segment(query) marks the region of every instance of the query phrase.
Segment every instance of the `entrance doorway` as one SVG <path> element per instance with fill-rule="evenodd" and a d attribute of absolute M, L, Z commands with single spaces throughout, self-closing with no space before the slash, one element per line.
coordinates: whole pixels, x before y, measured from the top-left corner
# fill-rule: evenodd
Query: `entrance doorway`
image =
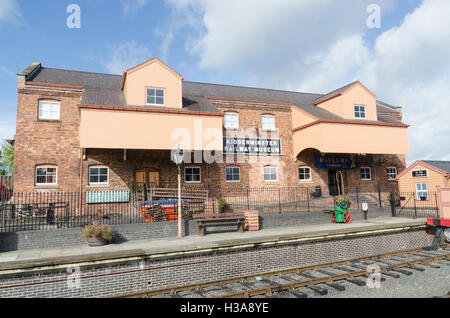
<path fill-rule="evenodd" d="M 145 190 L 145 188 L 154 187 L 160 187 L 160 170 L 148 168 L 144 169 L 136 170 L 135 177 L 136 189 L 139 191 Z"/>
<path fill-rule="evenodd" d="M 328 170 L 328 176 L 329 190 L 329 194 L 332 196 L 337 196 L 342 194 L 343 190 L 342 185 L 341 178 L 337 176 L 337 174 L 338 170 Z"/>

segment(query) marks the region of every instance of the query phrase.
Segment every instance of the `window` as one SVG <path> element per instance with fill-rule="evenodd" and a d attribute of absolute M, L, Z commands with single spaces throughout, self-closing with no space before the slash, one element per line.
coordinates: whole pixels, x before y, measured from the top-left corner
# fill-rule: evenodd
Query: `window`
<path fill-rule="evenodd" d="M 262 129 L 265 130 L 275 130 L 275 117 L 270 115 L 263 115 L 262 118 Z"/>
<path fill-rule="evenodd" d="M 226 182 L 240 182 L 240 168 L 238 167 L 226 167 Z"/>
<path fill-rule="evenodd" d="M 164 89 L 160 89 L 148 88 L 146 90 L 146 101 L 147 105 L 165 105 L 165 93 Z"/>
<path fill-rule="evenodd" d="M 184 180 L 185 178 L 185 183 L 200 183 L 201 181 L 201 171 L 200 167 L 186 167 L 185 169 Z"/>
<path fill-rule="evenodd" d="M 418 183 L 414 186 L 416 186 L 416 194 L 417 200 L 428 200 L 428 190 L 427 183 Z"/>
<path fill-rule="evenodd" d="M 59 120 L 60 118 L 60 104 L 59 102 L 47 101 L 39 101 L 38 119 L 43 120 Z"/>
<path fill-rule="evenodd" d="M 235 113 L 226 113 L 224 117 L 224 126 L 225 128 L 238 129 L 239 127 L 239 115 Z"/>
<path fill-rule="evenodd" d="M 56 185 L 57 183 L 57 167 L 53 166 L 39 166 L 37 167 L 36 168 L 36 185 Z"/>
<path fill-rule="evenodd" d="M 365 119 L 366 117 L 366 115 L 365 106 L 354 106 L 355 119 L 356 118 L 361 118 Z"/>
<path fill-rule="evenodd" d="M 277 181 L 277 168 L 275 167 L 264 167 L 264 181 L 269 181 L 269 182 L 273 181 Z"/>
<path fill-rule="evenodd" d="M 89 184 L 108 184 L 109 182 L 109 169 L 110 168 L 101 166 L 99 167 L 90 167 L 89 170 Z"/>
<path fill-rule="evenodd" d="M 311 172 L 311 168 L 307 167 L 300 167 L 299 170 L 299 181 L 312 181 Z"/>
<path fill-rule="evenodd" d="M 388 180 L 393 181 L 391 180 L 396 180 L 397 174 L 397 168 L 395 167 L 389 167 L 388 166 L 387 171 Z"/>
<path fill-rule="evenodd" d="M 371 168 L 367 167 L 364 167 L 360 169 L 361 179 L 361 180 L 365 180 L 368 181 L 372 180 L 371 175 Z"/>

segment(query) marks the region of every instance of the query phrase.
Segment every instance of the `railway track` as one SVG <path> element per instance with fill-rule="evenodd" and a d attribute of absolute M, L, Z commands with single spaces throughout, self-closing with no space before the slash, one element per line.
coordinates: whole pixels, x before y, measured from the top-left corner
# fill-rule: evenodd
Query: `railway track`
<path fill-rule="evenodd" d="M 332 288 L 338 291 L 345 291 L 345 286 L 341 283 L 345 281 L 362 287 L 366 286 L 368 276 L 374 281 L 383 282 L 387 277 L 395 279 L 403 275 L 411 276 L 416 271 L 424 271 L 428 268 L 439 268 L 443 266 L 450 266 L 450 248 L 447 246 L 441 250 L 429 250 L 417 249 L 383 254 L 349 260 L 283 270 L 202 283 L 149 291 L 119 296 L 115 298 L 246 298 L 261 297 L 304 298 L 308 297 L 306 290 L 322 296 L 328 294 L 328 289 Z"/>

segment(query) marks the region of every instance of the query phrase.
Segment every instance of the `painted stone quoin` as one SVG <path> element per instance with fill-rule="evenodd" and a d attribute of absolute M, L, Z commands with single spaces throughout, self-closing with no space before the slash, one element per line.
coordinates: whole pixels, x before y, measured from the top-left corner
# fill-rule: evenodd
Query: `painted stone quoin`
<path fill-rule="evenodd" d="M 161 187 L 177 187 L 177 168 L 170 158 L 171 150 L 180 145 L 187 153 L 182 169 L 183 186 L 196 188 L 280 186 L 320 187 L 323 195 L 335 195 L 345 189 L 358 186 L 360 191 L 375 192 L 379 184 L 384 190 L 396 188 L 396 176 L 405 169 L 405 155 L 409 152 L 407 131 L 408 125 L 402 123 L 401 107 L 395 107 L 377 100 L 375 95 L 361 83 L 357 81 L 326 94 L 316 94 L 212 84 L 185 81 L 183 77 L 155 57 L 119 75 L 102 74 L 49 68 L 34 62 L 18 75 L 18 97 L 17 128 L 15 140 L 15 192 L 49 191 L 93 191 L 128 190 L 139 184 Z M 340 170 L 342 179 L 335 177 Z"/>

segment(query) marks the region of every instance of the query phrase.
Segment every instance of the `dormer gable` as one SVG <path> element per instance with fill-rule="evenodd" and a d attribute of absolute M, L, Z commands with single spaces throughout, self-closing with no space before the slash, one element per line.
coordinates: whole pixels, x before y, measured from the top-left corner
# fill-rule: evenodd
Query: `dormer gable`
<path fill-rule="evenodd" d="M 376 101 L 376 95 L 374 94 L 360 82 L 357 81 L 350 84 L 323 96 L 316 100 L 315 105 L 335 114 L 345 119 L 378 121 Z"/>
<path fill-rule="evenodd" d="M 128 105 L 151 106 L 156 106 L 174 108 L 182 108 L 182 85 L 183 77 L 154 56 L 152 59 L 125 71 L 123 75 L 122 84 L 122 88 L 126 101 Z"/>

